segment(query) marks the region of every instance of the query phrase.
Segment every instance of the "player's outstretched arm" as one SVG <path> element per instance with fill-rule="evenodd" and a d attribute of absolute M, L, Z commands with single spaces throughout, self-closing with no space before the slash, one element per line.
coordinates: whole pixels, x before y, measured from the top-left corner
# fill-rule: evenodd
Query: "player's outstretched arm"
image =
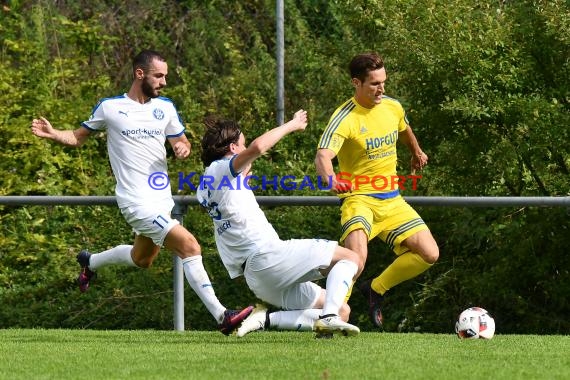
<path fill-rule="evenodd" d="M 236 172 L 240 172 L 247 168 L 252 164 L 254 160 L 268 151 L 279 141 L 288 134 L 297 131 L 303 131 L 306 127 L 308 123 L 307 118 L 307 112 L 303 110 L 300 110 L 295 113 L 293 118 L 288 122 L 267 132 L 253 140 L 251 144 L 243 151 L 236 156 L 233 160 L 233 168 Z"/>
<path fill-rule="evenodd" d="M 33 134 L 39 137 L 49 139 L 64 145 L 74 147 L 78 147 L 82 145 L 90 135 L 89 129 L 82 127 L 75 130 L 56 130 L 47 119 L 41 117 L 38 119 L 33 119 L 31 126 L 31 130 Z"/>

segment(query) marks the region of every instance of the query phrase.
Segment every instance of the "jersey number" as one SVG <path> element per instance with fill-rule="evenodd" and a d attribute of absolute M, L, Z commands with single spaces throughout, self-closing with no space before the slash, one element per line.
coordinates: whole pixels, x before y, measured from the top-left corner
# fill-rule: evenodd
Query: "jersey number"
<path fill-rule="evenodd" d="M 164 229 L 165 225 L 168 224 L 168 220 L 162 216 L 161 215 L 157 215 L 159 216 L 155 219 L 154 219 L 152 223 L 157 225 L 162 229 Z M 160 223 L 162 222 L 163 224 Z"/>

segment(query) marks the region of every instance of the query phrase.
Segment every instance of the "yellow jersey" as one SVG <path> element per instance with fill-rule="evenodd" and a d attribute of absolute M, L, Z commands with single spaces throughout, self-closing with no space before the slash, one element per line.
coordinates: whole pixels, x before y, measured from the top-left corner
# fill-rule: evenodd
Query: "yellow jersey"
<path fill-rule="evenodd" d="M 351 181 L 353 188 L 352 192 L 339 194 L 341 198 L 355 194 L 378 195 L 381 199 L 383 194 L 395 197 L 398 193 L 398 184 L 399 180 L 396 173 L 397 155 L 396 145 L 399 133 L 407 129 L 408 123 L 403 107 L 398 101 L 384 95 L 381 102 L 370 109 L 360 106 L 353 97 L 337 108 L 331 117 L 319 141 L 318 148 L 330 149 L 336 153 L 339 165 L 339 171 L 337 175 L 337 181 L 342 182 Z"/>

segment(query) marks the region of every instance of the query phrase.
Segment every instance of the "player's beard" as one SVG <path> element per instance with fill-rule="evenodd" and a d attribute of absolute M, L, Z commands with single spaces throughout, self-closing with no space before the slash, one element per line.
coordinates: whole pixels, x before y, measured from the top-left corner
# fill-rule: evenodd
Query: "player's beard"
<path fill-rule="evenodd" d="M 143 93 L 146 97 L 153 98 L 155 98 L 159 96 L 159 91 L 162 87 L 158 89 L 153 88 L 147 80 L 145 80 L 147 79 L 143 80 L 141 88 Z"/>

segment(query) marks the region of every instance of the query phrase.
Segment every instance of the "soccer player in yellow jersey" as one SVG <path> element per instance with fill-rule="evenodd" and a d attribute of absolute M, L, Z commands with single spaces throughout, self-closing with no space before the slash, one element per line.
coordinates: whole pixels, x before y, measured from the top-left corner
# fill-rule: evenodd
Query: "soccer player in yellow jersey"
<path fill-rule="evenodd" d="M 385 293 L 395 286 L 422 273 L 435 263 L 439 256 L 439 248 L 427 226 L 418 214 L 399 194 L 400 181 L 396 171 L 397 155 L 396 141 L 401 140 L 412 153 L 412 174 L 426 165 L 429 158 L 421 149 L 406 117 L 404 109 L 398 101 L 384 95 L 387 75 L 382 57 L 375 53 L 365 53 L 354 56 L 349 65 L 352 84 L 355 89 L 354 96 L 336 109 L 320 139 L 315 160 L 317 173 L 323 180 L 342 200 L 341 213 L 342 235 L 340 240 L 348 248 L 358 252 L 364 263 L 368 254 L 368 241 L 377 236 L 390 246 L 396 255 L 395 260 L 378 276 L 361 284 L 360 289 L 368 300 L 370 317 L 375 325 L 382 327 L 383 320 L 381 309 Z M 332 160 L 338 157 L 339 171 L 335 173 Z"/>

